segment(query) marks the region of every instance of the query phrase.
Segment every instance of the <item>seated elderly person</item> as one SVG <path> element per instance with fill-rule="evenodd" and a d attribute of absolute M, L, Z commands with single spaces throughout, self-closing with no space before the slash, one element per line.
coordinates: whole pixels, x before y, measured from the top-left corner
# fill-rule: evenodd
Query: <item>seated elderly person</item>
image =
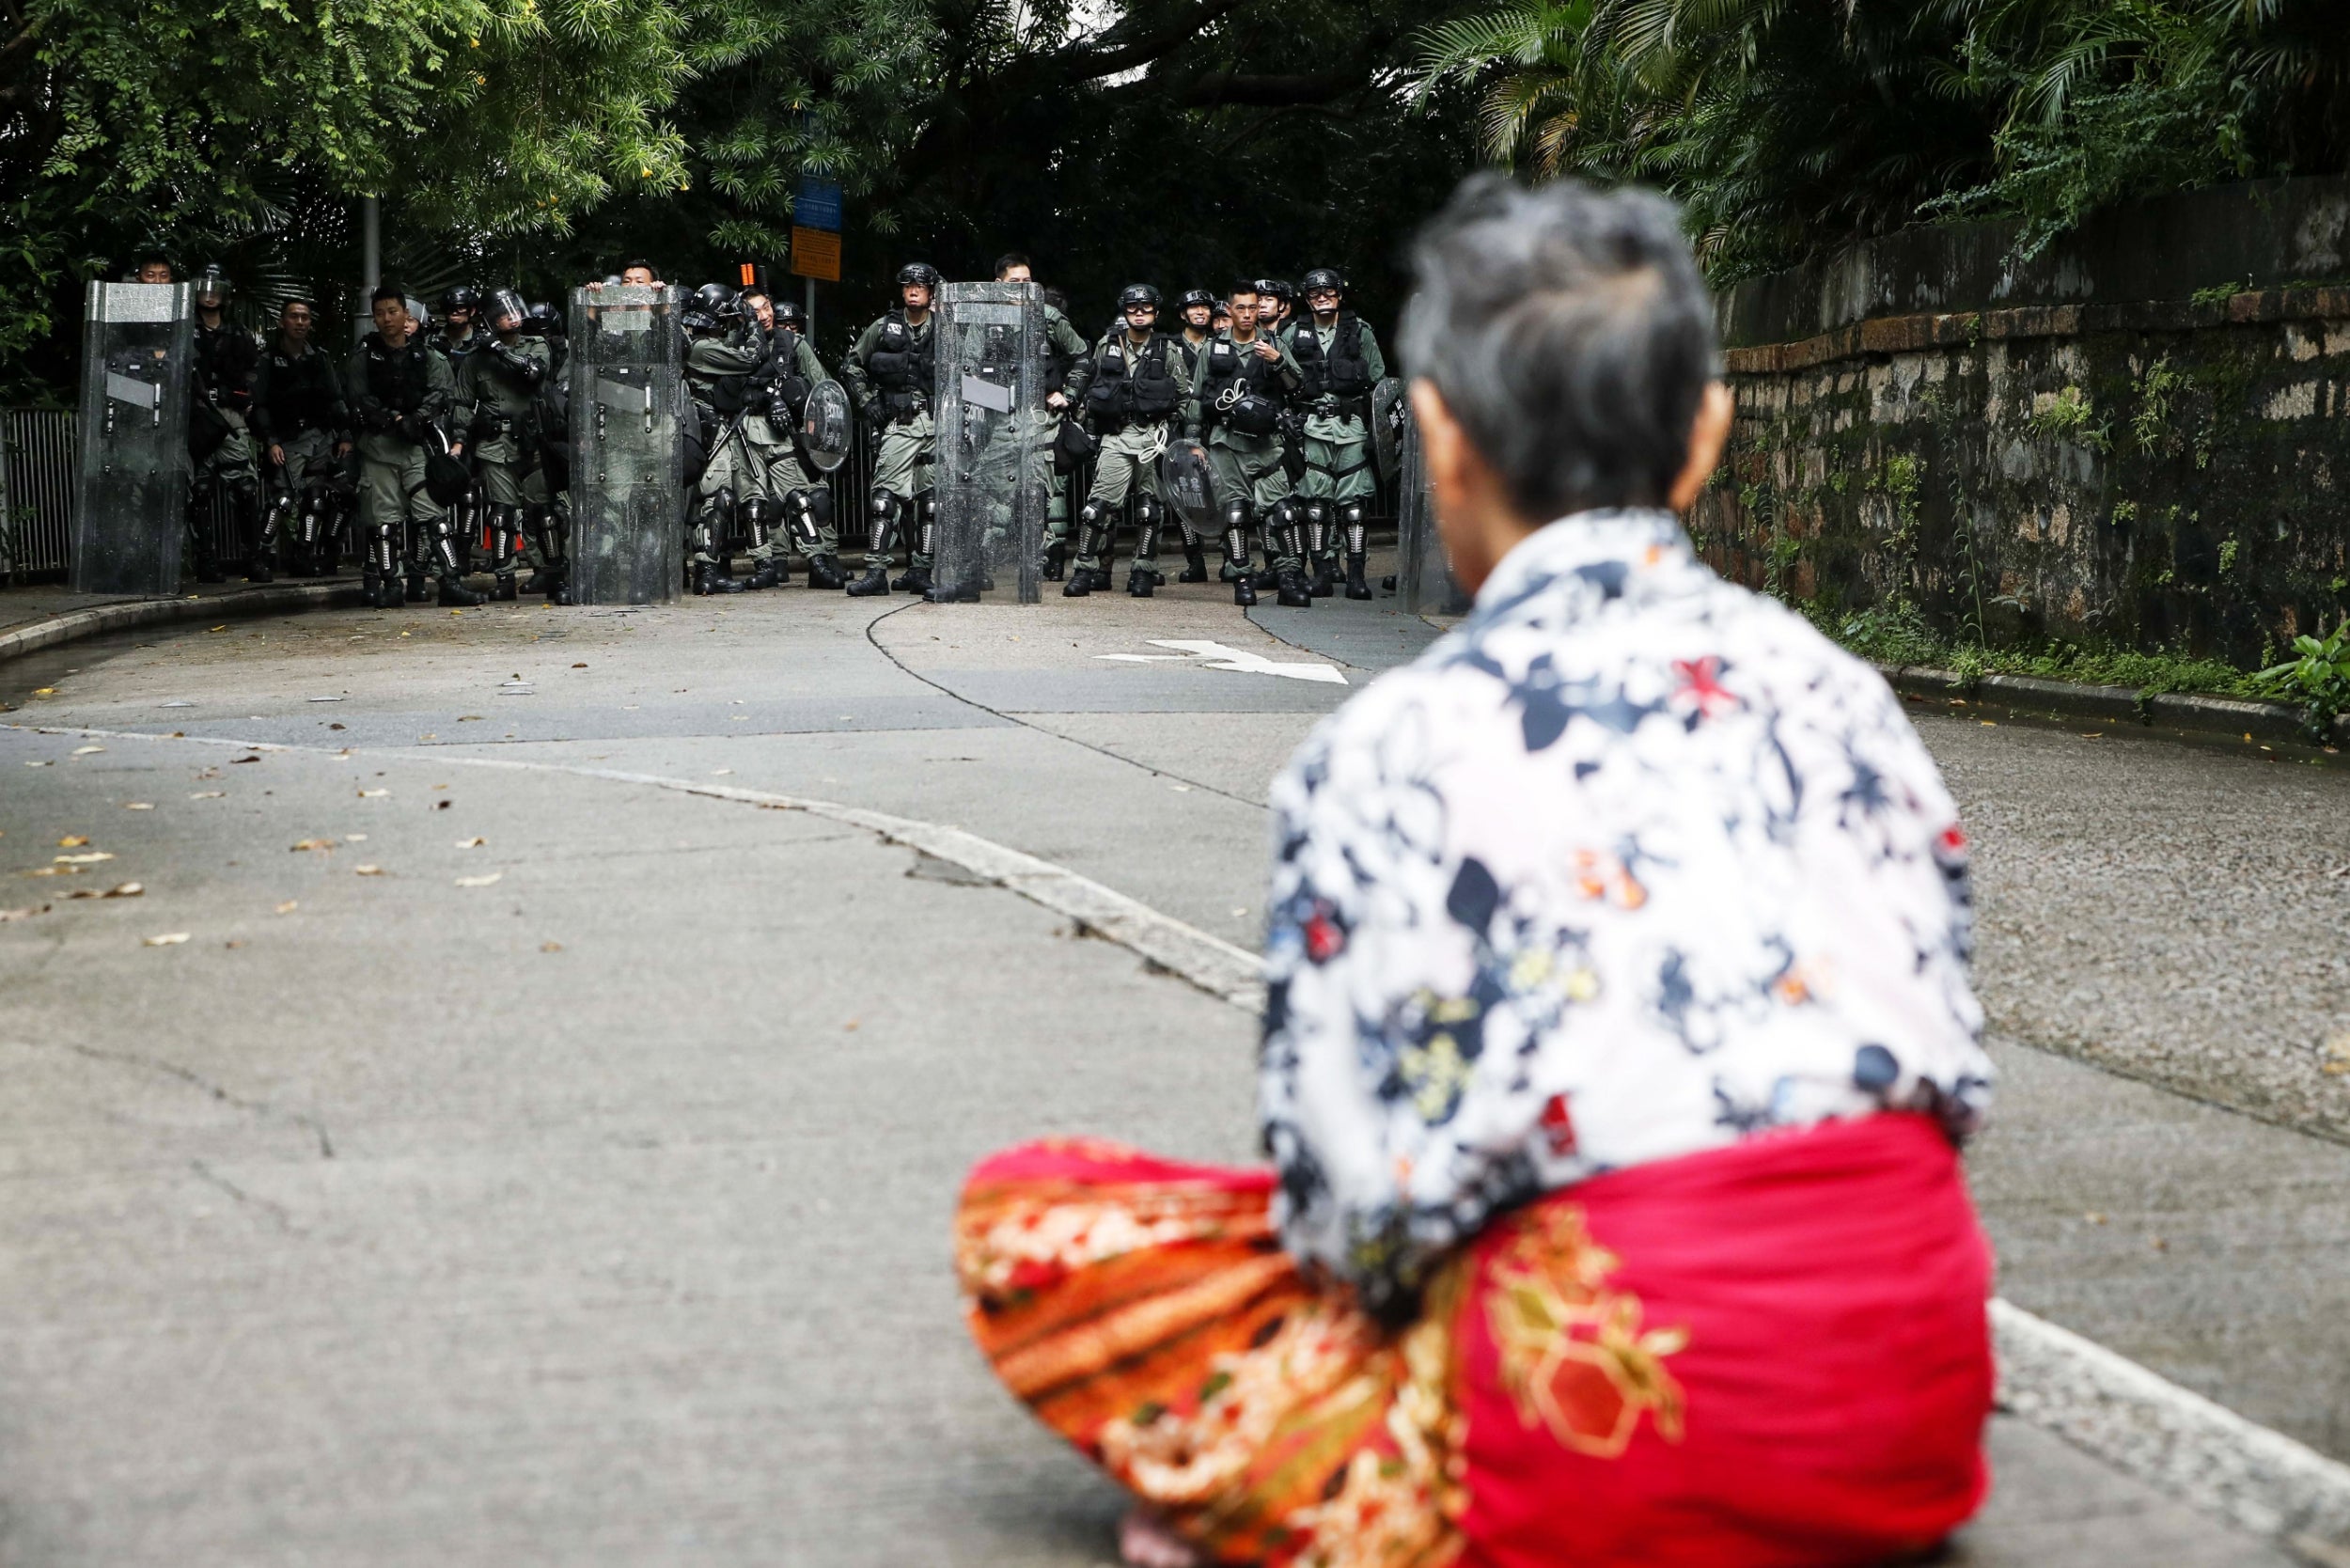
<path fill-rule="evenodd" d="M 1272 1171 L 1184 1167 L 1103 1143 L 1034 1144 L 983 1163 L 964 1192 L 957 1250 L 974 1333 L 1010 1389 L 1140 1499 L 1122 1542 L 1132 1561 L 1348 1565 L 1825 1565 L 1894 1561 L 1929 1550 L 1980 1505 L 1992 1375 L 1985 1314 L 1991 1263 L 1955 1156 L 1990 1094 L 1967 971 L 1970 928 L 1964 838 L 1937 772 L 1884 682 L 1791 612 L 1707 571 L 1676 521 L 1716 467 L 1731 421 L 1707 295 L 1667 201 L 1561 183 L 1529 193 L 1490 175 L 1470 180 L 1420 240 L 1402 340 L 1442 538 L 1475 610 L 1413 665 L 1381 679 L 1318 728 L 1277 781 L 1260 1108 Z"/>

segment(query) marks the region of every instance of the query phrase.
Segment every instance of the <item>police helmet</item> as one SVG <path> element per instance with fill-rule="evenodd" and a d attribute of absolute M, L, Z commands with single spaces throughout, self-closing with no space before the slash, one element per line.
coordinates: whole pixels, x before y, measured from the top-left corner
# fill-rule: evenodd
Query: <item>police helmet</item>
<path fill-rule="evenodd" d="M 936 292 L 941 281 L 939 273 L 928 263 L 916 261 L 904 264 L 898 272 L 896 281 L 900 287 L 919 286 Z"/>
<path fill-rule="evenodd" d="M 1308 294 L 1323 290 L 1328 290 L 1343 294 L 1347 287 L 1344 278 L 1337 270 L 1328 268 L 1317 268 L 1308 273 L 1302 282 L 1301 292 Z"/>
<path fill-rule="evenodd" d="M 194 296 L 199 300 L 215 297 L 225 303 L 231 292 L 230 279 L 217 263 L 208 263 L 194 280 Z"/>
<path fill-rule="evenodd" d="M 1277 278 L 1266 277 L 1256 280 L 1255 290 L 1261 296 L 1269 296 L 1288 304 L 1295 299 L 1295 291 L 1288 282 Z"/>
<path fill-rule="evenodd" d="M 491 324 L 495 327 L 508 316 L 513 316 L 519 324 L 527 324 L 528 307 L 516 290 L 501 288 L 493 291 L 490 297 L 487 313 Z"/>
<path fill-rule="evenodd" d="M 1119 297 L 1119 307 L 1121 315 L 1138 306 L 1147 307 L 1155 312 L 1161 305 L 1161 296 L 1155 288 L 1147 284 L 1135 284 L 1123 289 Z"/>
<path fill-rule="evenodd" d="M 807 327 L 807 320 L 804 308 L 798 303 L 787 300 L 774 300 L 773 305 L 776 324 L 779 327 L 788 327 L 805 334 Z"/>
<path fill-rule="evenodd" d="M 1192 289 L 1182 294 L 1179 303 L 1179 310 L 1187 310 L 1195 306 L 1207 306 L 1214 310 L 1218 302 L 1212 292 L 1204 289 Z"/>
<path fill-rule="evenodd" d="M 441 298 L 440 312 L 445 320 L 460 310 L 471 312 L 478 311 L 481 302 L 479 293 L 470 286 L 459 285 L 446 290 Z"/>
<path fill-rule="evenodd" d="M 713 325 L 739 317 L 742 313 L 739 290 L 732 286 L 718 282 L 702 284 L 695 292 L 688 307 L 689 313 L 697 312 L 711 319 Z"/>
<path fill-rule="evenodd" d="M 541 302 L 529 305 L 525 313 L 525 332 L 535 337 L 563 337 L 567 335 L 567 324 L 560 309 L 551 303 Z"/>
<path fill-rule="evenodd" d="M 680 314 L 680 321 L 688 332 L 706 333 L 719 331 L 721 323 L 717 317 L 703 306 L 698 296 L 689 300 Z"/>

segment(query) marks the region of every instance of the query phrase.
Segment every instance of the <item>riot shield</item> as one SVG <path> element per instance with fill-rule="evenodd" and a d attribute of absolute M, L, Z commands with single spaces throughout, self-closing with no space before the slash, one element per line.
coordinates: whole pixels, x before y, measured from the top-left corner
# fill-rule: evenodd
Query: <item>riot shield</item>
<path fill-rule="evenodd" d="M 192 403 L 193 293 L 190 286 L 91 282 L 86 298 L 78 474 L 69 585 L 75 592 L 164 595 L 177 593 L 190 480 L 187 431 Z"/>
<path fill-rule="evenodd" d="M 1371 400 L 1370 431 L 1379 480 L 1383 483 L 1392 482 L 1397 478 L 1403 425 L 1408 412 L 1404 403 L 1402 382 L 1396 377 L 1386 377 L 1373 387 Z"/>
<path fill-rule="evenodd" d="M 1021 604 L 1035 604 L 1041 598 L 1041 561 L 1057 418 L 1043 401 L 1058 385 L 1047 384 L 1044 357 L 1047 342 L 1040 288 L 1033 283 L 951 283 L 942 286 L 934 311 L 937 336 L 936 457 L 932 472 L 938 515 L 933 576 L 938 599 L 969 600 L 990 588 L 1013 587 Z"/>
<path fill-rule="evenodd" d="M 1223 529 L 1214 476 L 1204 447 L 1197 439 L 1180 438 L 1171 441 L 1160 457 L 1159 471 L 1162 494 L 1188 525 L 1188 532 L 1195 538 L 1216 538 Z"/>
<path fill-rule="evenodd" d="M 849 457 L 854 437 L 854 411 L 847 392 L 837 381 L 826 379 L 811 388 L 794 435 L 799 456 L 811 471 L 830 475 Z"/>
<path fill-rule="evenodd" d="M 636 604 L 667 602 L 679 592 L 683 566 L 684 421 L 694 417 L 681 381 L 684 342 L 679 317 L 684 291 L 673 286 L 599 285 L 573 290 L 571 307 L 570 411 L 572 497 L 571 591 L 576 604 Z"/>
<path fill-rule="evenodd" d="M 1401 475 L 1398 500 L 1399 561 L 1397 593 L 1405 614 L 1464 614 L 1471 602 L 1454 581 L 1435 522 L 1433 500 L 1425 473 L 1418 424 L 1405 406 L 1399 457 Z"/>

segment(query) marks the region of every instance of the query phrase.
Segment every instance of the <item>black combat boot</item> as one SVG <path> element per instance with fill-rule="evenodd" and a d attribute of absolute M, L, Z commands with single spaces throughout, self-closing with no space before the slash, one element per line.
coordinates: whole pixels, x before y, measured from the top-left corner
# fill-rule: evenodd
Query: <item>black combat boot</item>
<path fill-rule="evenodd" d="M 1209 580 L 1209 575 L 1205 563 L 1202 544 L 1198 540 L 1186 540 L 1184 546 L 1185 566 L 1177 580 L 1182 583 L 1202 583 Z"/>
<path fill-rule="evenodd" d="M 1366 556 L 1351 553 L 1346 559 L 1345 595 L 1348 599 L 1367 601 L 1374 597 L 1365 579 Z"/>
<path fill-rule="evenodd" d="M 696 562 L 694 569 L 694 592 L 698 596 L 739 593 L 744 591 L 744 585 L 723 572 L 715 561 Z"/>
<path fill-rule="evenodd" d="M 256 584 L 270 584 L 274 579 L 274 574 L 270 564 L 265 555 L 257 552 L 251 558 L 248 564 L 246 574 L 247 581 Z"/>
<path fill-rule="evenodd" d="M 892 591 L 919 595 L 926 593 L 933 587 L 931 570 L 911 564 L 906 572 L 888 585 Z"/>
<path fill-rule="evenodd" d="M 1139 598 L 1152 597 L 1157 584 L 1164 578 L 1154 566 L 1136 562 L 1130 569 L 1126 590 L 1130 596 Z"/>
<path fill-rule="evenodd" d="M 516 575 L 510 572 L 496 573 L 494 577 L 492 598 L 500 602 L 512 602 L 518 599 L 518 585 Z"/>
<path fill-rule="evenodd" d="M 1277 587 L 1277 602 L 1281 607 L 1309 608 L 1312 602 L 1311 586 L 1301 572 L 1292 571 L 1279 573 Z"/>
<path fill-rule="evenodd" d="M 1048 541 L 1043 549 L 1041 574 L 1043 581 L 1063 581 L 1069 555 L 1069 548 L 1065 540 L 1057 538 Z"/>
<path fill-rule="evenodd" d="M 869 567 L 865 574 L 856 581 L 846 586 L 846 595 L 854 597 L 869 597 L 885 595 L 890 591 L 885 564 L 875 564 Z"/>
<path fill-rule="evenodd" d="M 1324 556 L 1313 560 L 1310 564 L 1311 575 L 1309 590 L 1313 598 L 1324 598 L 1332 596 L 1337 590 L 1337 571 L 1334 557 Z"/>
<path fill-rule="evenodd" d="M 788 576 L 776 558 L 772 557 L 759 562 L 751 576 L 744 582 L 744 590 L 753 591 L 767 589 L 788 582 Z"/>
<path fill-rule="evenodd" d="M 461 607 L 479 605 L 485 602 L 485 597 L 465 588 L 461 580 L 453 575 L 440 579 L 437 603 L 444 607 Z"/>
<path fill-rule="evenodd" d="M 430 596 L 430 580 L 422 571 L 413 571 L 406 576 L 405 598 L 407 603 L 422 603 Z"/>
<path fill-rule="evenodd" d="M 1252 607 L 1258 604 L 1258 595 L 1249 576 L 1244 574 L 1232 581 L 1233 602 L 1239 607 Z"/>
<path fill-rule="evenodd" d="M 843 588 L 846 580 L 837 558 L 828 555 L 810 557 L 807 573 L 807 585 L 810 588 L 837 591 Z"/>
<path fill-rule="evenodd" d="M 1096 586 L 1096 572 L 1089 569 L 1079 567 L 1073 570 L 1063 588 L 1063 597 L 1089 597 Z M 1099 586 L 1106 587 L 1106 581 Z"/>

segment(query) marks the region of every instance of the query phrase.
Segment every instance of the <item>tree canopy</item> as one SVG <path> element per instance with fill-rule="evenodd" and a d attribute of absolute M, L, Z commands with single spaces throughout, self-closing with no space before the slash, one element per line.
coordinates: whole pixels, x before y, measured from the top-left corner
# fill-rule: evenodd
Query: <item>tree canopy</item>
<path fill-rule="evenodd" d="M 1543 177 L 1567 172 L 1656 183 L 1683 199 L 1701 252 L 1717 282 L 1777 269 L 1895 227 L 1952 216 L 2020 217 L 2022 249 L 2034 252 L 2092 210 L 2129 197 L 2224 180 L 2350 168 L 2350 37 L 2338 0 L 1504 0 L 1431 27 L 1417 60 L 1423 83 L 1475 82 L 1484 151 Z"/>

